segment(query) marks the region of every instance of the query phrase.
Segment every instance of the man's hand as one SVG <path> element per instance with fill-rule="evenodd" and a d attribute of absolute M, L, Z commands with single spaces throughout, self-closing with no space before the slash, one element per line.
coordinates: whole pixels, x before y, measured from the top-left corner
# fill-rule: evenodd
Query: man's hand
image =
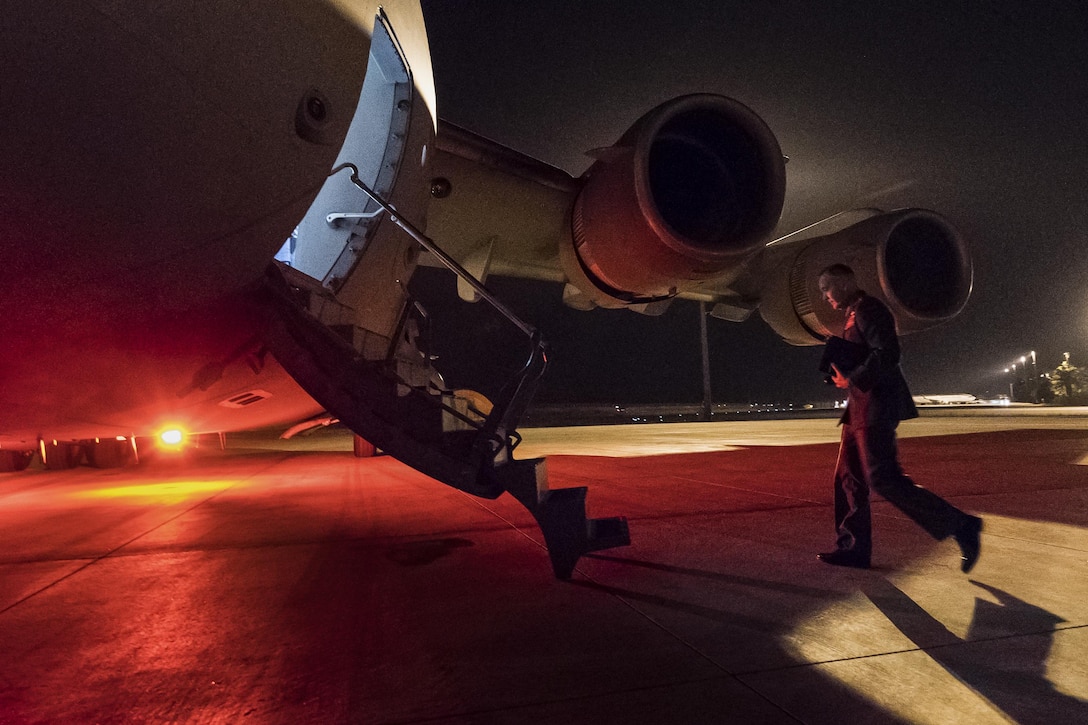
<path fill-rule="evenodd" d="M 836 365 L 832 362 L 831 366 L 833 373 L 831 380 L 836 387 L 842 389 L 847 389 L 850 384 L 849 379 L 843 375 Z"/>

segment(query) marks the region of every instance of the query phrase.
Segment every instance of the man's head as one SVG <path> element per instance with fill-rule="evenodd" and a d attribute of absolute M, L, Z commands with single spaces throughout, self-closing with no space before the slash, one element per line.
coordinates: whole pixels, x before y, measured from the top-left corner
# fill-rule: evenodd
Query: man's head
<path fill-rule="evenodd" d="M 834 310 L 843 309 L 854 299 L 859 290 L 853 270 L 849 266 L 840 263 L 831 265 L 822 270 L 818 279 L 819 288 L 823 297 Z"/>

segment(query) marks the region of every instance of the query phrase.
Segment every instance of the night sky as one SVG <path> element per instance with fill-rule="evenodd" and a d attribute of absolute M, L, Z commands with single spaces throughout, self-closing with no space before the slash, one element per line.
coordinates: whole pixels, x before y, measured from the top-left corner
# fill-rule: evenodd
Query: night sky
<path fill-rule="evenodd" d="M 669 98 L 692 92 L 715 92 L 741 100 L 765 119 L 788 157 L 786 203 L 777 237 L 847 208 L 921 206 L 939 211 L 962 231 L 971 249 L 975 268 L 974 292 L 963 314 L 941 327 L 904 338 L 904 369 L 915 393 L 995 394 L 1009 390 L 1003 368 L 1021 355 L 1035 349 L 1041 370 L 1053 369 L 1067 350 L 1076 364 L 1088 366 L 1088 12 L 1077 2 L 773 2 L 596 0 L 592 1 L 424 0 L 441 117 L 579 176 L 590 163 L 583 151 L 612 144 L 645 111 Z M 702 398 L 697 304 L 678 300 L 661 319 L 623 311 L 578 312 L 562 308 L 557 285 L 493 278 L 488 285 L 542 330 L 551 345 L 550 367 L 538 397 L 539 401 L 696 402 Z M 819 350 L 788 346 L 755 315 L 745 324 L 708 320 L 715 401 L 805 402 L 829 397 L 813 370 Z M 425 283 L 437 325 L 448 315 L 475 314 L 452 302 L 453 282 L 438 275 Z M 450 383 L 469 386 L 488 369 L 439 344 Z"/>

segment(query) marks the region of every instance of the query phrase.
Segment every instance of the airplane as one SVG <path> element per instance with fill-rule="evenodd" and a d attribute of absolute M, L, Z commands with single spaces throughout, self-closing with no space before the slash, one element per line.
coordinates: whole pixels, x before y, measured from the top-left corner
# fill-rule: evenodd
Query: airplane
<path fill-rule="evenodd" d="M 850 211 L 820 226 L 820 232 L 771 241 L 785 195 L 785 159 L 773 133 L 756 113 L 738 101 L 714 94 L 685 95 L 649 109 L 610 147 L 592 150 L 593 164 L 577 177 L 440 119 L 423 13 L 418 0 L 278 0 L 241 4 L 199 0 L 186 4 L 23 0 L 6 9 L 0 28 L 0 147 L 5 171 L 0 192 L 0 471 L 25 470 L 36 455 L 50 469 L 128 464 L 144 442 L 166 431 L 202 434 L 281 426 L 293 432 L 337 419 L 363 440 L 443 483 L 488 499 L 509 492 L 534 515 L 543 533 L 556 577 L 567 579 L 583 553 L 630 543 L 623 517 L 587 519 L 585 487 L 549 490 L 544 460 L 516 460 L 517 425 L 547 364 L 540 332 L 487 291 L 487 277 L 502 275 L 555 281 L 568 305 L 658 314 L 676 298 L 705 301 L 716 318 L 741 321 L 755 311 L 789 344 L 820 344 L 837 324 L 834 311 L 820 304 L 814 274 L 831 261 L 852 264 L 862 284 L 890 304 L 904 334 L 954 318 L 966 303 L 972 284 L 971 256 L 961 235 L 938 213 L 923 209 Z M 462 299 L 490 303 L 507 322 L 525 363 L 483 396 L 449 390 L 422 340 L 426 314 L 407 286 L 418 267 L 450 268 Z"/>

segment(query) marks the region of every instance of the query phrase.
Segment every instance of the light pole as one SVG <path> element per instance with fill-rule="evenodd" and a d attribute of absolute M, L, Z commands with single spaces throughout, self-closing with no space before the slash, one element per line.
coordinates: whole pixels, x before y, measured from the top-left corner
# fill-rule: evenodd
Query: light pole
<path fill-rule="evenodd" d="M 1031 394 L 1030 387 L 1031 386 L 1027 386 L 1028 381 L 1028 377 L 1026 363 L 1026 356 L 1020 356 L 1021 373 L 1025 385 L 1028 389 L 1029 395 Z"/>
<path fill-rule="evenodd" d="M 706 302 L 699 300 L 699 307 L 701 351 L 702 362 L 703 390 L 702 416 L 704 420 L 710 420 L 712 415 L 712 404 L 711 377 L 709 359 L 709 351 L 707 325 L 707 313 Z"/>
<path fill-rule="evenodd" d="M 1030 353 L 1032 370 L 1032 403 L 1039 403 L 1039 383 L 1040 379 L 1038 374 L 1037 367 L 1036 353 L 1033 349 Z"/>

